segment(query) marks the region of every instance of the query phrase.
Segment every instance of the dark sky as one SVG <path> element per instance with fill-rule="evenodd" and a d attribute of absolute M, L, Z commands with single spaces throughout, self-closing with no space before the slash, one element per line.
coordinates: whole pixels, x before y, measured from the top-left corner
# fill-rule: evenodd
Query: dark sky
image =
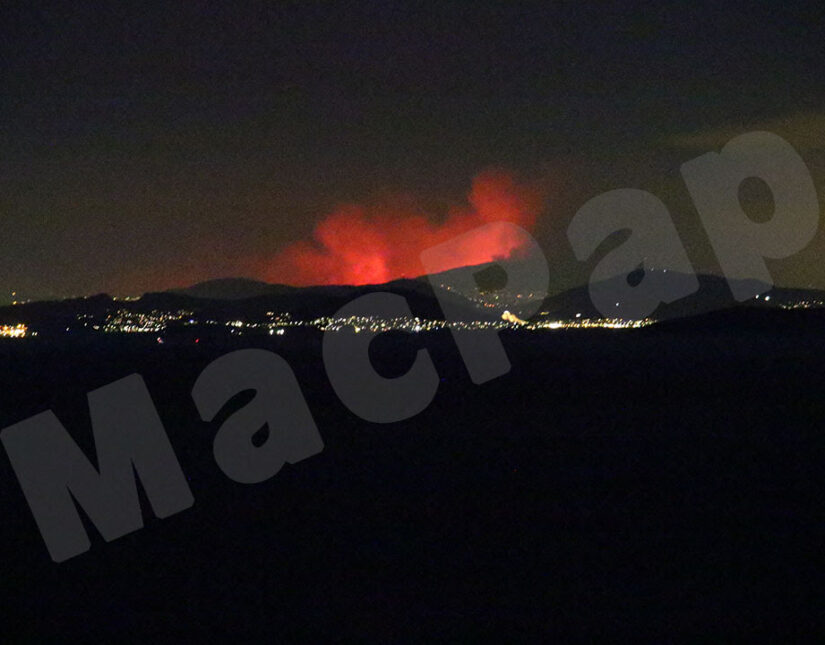
<path fill-rule="evenodd" d="M 131 294 L 227 275 L 260 276 L 267 259 L 295 241 L 311 239 L 313 227 L 341 203 L 365 203 L 404 193 L 437 218 L 466 198 L 472 177 L 493 166 L 545 181 L 551 188 L 534 233 L 545 248 L 558 287 L 584 281 L 592 265 L 576 263 L 565 237 L 566 226 L 580 205 L 604 190 L 631 186 L 653 191 L 668 205 L 697 270 L 718 270 L 679 176 L 679 165 L 753 128 L 769 129 L 791 140 L 811 167 L 819 191 L 825 179 L 825 36 L 817 5 L 730 2 L 640 3 L 388 2 L 187 2 L 145 3 L 4 3 L 0 11 L 0 302 L 14 289 L 25 298 L 95 293 Z M 780 284 L 825 287 L 825 232 L 804 253 L 770 266 Z"/>

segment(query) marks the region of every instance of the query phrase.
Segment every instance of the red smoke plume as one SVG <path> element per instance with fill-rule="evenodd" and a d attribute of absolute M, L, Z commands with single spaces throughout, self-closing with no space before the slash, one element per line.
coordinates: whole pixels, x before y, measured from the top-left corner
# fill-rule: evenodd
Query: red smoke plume
<path fill-rule="evenodd" d="M 300 241 L 289 246 L 268 263 L 265 276 L 272 281 L 301 286 L 327 284 L 376 284 L 403 277 L 415 277 L 424 273 L 418 257 L 422 251 L 490 222 L 506 221 L 531 231 L 542 202 L 542 196 L 537 189 L 518 183 L 512 175 L 499 171 L 487 171 L 475 177 L 465 206 L 450 209 L 445 220 L 441 223 L 413 208 L 346 206 L 337 209 L 316 226 L 312 241 Z M 492 234 L 480 234 L 452 257 L 438 271 L 511 257 L 519 251 L 519 240 Z"/>

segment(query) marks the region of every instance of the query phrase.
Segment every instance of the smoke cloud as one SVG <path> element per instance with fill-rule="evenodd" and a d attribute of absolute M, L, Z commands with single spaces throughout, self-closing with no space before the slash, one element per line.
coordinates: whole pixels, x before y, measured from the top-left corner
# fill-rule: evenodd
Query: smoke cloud
<path fill-rule="evenodd" d="M 347 205 L 337 209 L 315 226 L 312 240 L 293 243 L 268 262 L 265 271 L 267 280 L 300 286 L 330 284 L 377 284 L 404 277 L 414 277 L 424 274 L 418 255 L 424 250 L 493 221 L 506 221 L 531 231 L 542 206 L 543 196 L 536 187 L 518 182 L 511 173 L 496 170 L 483 172 L 474 178 L 466 205 L 449 209 L 445 217 L 439 220 L 413 207 Z M 444 259 L 444 266 L 438 267 L 438 271 L 516 257 L 520 250 L 520 240 L 511 236 L 480 233 L 471 237 L 453 257 Z"/>

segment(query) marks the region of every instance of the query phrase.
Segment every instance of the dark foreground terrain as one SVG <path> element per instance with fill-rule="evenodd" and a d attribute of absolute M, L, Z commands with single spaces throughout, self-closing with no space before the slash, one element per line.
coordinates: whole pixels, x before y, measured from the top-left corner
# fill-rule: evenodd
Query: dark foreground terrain
<path fill-rule="evenodd" d="M 519 642 L 556 637 L 667 642 L 713 638 L 742 638 L 767 631 L 787 641 L 825 629 L 821 556 L 825 534 L 825 328 L 815 319 L 778 318 L 753 324 L 733 316 L 633 331 L 576 331 L 501 335 L 513 364 L 511 373 L 481 386 L 472 385 L 448 334 L 387 335 L 374 343 L 374 360 L 387 374 L 404 372 L 419 344 L 429 348 L 443 381 L 432 405 L 417 417 L 392 425 L 375 425 L 356 418 L 335 397 L 320 363 L 320 336 L 235 340 L 230 343 L 158 345 L 153 338 L 104 337 L 56 344 L 35 339 L 0 343 L 0 428 L 51 407 L 88 454 L 93 455 L 85 393 L 136 371 L 144 375 L 195 496 L 193 508 L 160 521 L 145 504 L 146 528 L 108 544 L 91 529 L 92 550 L 59 565 L 51 561 L 5 454 L 0 457 L 0 639 L 4 642 L 103 642 L 480 641 Z M 262 485 L 241 485 L 226 479 L 214 462 L 211 443 L 218 424 L 201 423 L 189 393 L 199 373 L 212 359 L 243 345 L 265 346 L 285 356 L 295 370 L 327 447 L 321 454 L 285 469 Z"/>

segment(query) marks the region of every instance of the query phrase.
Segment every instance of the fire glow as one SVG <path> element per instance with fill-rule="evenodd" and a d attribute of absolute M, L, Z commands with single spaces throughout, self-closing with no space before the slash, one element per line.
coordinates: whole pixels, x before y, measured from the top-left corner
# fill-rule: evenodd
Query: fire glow
<path fill-rule="evenodd" d="M 378 284 L 405 277 L 415 277 L 425 273 L 418 258 L 423 250 L 461 235 L 490 222 L 505 221 L 531 231 L 542 205 L 542 196 L 539 190 L 518 182 L 511 174 L 501 171 L 487 171 L 475 177 L 465 206 L 451 208 L 441 222 L 413 208 L 384 208 L 353 205 L 340 207 L 321 221 L 314 229 L 313 240 L 296 242 L 284 249 L 266 267 L 266 279 L 299 286 L 341 284 Z M 441 271 L 519 256 L 521 240 L 513 237 L 480 233 L 477 237 L 470 238 L 462 249 L 436 270 Z"/>

